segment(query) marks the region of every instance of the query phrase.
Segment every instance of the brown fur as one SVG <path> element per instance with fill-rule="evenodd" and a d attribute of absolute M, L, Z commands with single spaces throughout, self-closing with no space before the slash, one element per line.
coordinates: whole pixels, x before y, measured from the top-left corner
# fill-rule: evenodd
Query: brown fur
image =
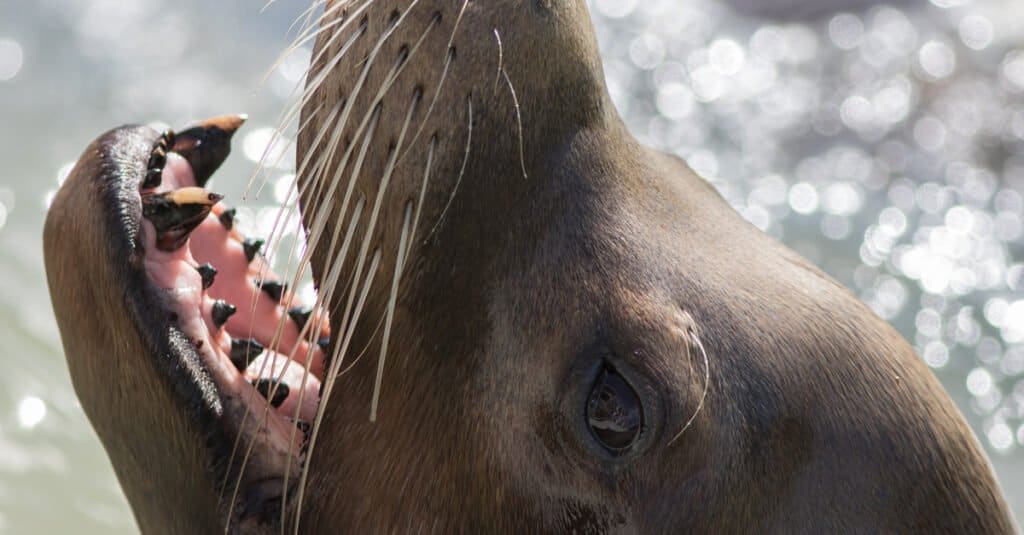
<path fill-rule="evenodd" d="M 126 231 L 123 221 L 134 219 L 137 229 L 140 206 L 128 207 L 123 214 L 110 210 L 113 198 L 126 197 L 142 175 L 156 131 L 139 128 L 105 135 L 88 147 L 52 203 L 44 231 L 46 270 L 53 303 L 74 387 L 85 411 L 105 447 L 140 528 L 147 533 L 186 533 L 205 525 L 215 533 L 219 509 L 213 487 L 211 451 L 202 446 L 206 438 L 200 429 L 198 406 L 206 403 L 194 378 L 173 363 L 166 342 L 173 343 L 174 333 L 155 333 L 145 328 L 142 318 L 151 314 L 141 309 L 130 290 L 148 284 L 140 266 L 133 233 Z M 173 368 L 188 392 L 191 402 L 184 402 L 184 392 L 174 392 L 169 370 Z M 165 337 L 163 351 L 158 350 L 160 337 Z M 124 184 L 125 175 L 137 177 Z"/>
<path fill-rule="evenodd" d="M 394 259 L 404 202 L 416 199 L 431 136 L 438 136 L 432 179 L 415 247 L 399 298 L 383 387 L 380 421 L 366 421 L 377 363 L 367 358 L 341 379 L 340 395 L 329 403 L 303 514 L 309 529 L 326 532 L 333 526 L 404 531 L 636 530 L 642 532 L 1013 532 L 1012 521 L 980 447 L 937 381 L 901 337 L 834 281 L 742 220 L 712 189 L 676 159 L 641 148 L 622 126 L 607 93 L 583 1 L 470 2 L 456 31 L 460 2 L 421 1 L 407 13 L 408 2 L 378 0 L 367 10 L 366 31 L 306 109 L 312 125 L 299 142 L 299 155 L 323 149 L 312 141 L 338 99 L 355 99 L 355 110 L 368 110 L 392 66 L 431 23 L 437 26 L 380 103 L 382 119 L 372 141 L 375 151 L 361 169 L 356 192 L 372 204 L 405 115 L 416 101 L 412 124 L 425 127 L 394 174 L 372 245 Z M 603 459 L 582 447 L 572 433 L 575 366 L 606 350 L 645 377 L 662 407 L 655 437 L 642 453 L 619 460 Z M 679 317 L 691 316 L 710 359 L 711 394 L 690 429 L 670 443 L 699 403 L 703 385 L 702 362 L 688 337 L 670 336 Z M 355 94 L 356 78 L 394 14 L 405 17 L 372 61 L 367 88 Z M 314 257 L 314 271 L 321 274 L 338 262 L 355 265 L 355 252 L 343 259 L 327 255 L 323 246 Z M 388 286 L 380 283 L 370 297 L 367 318 L 385 313 Z M 455 58 L 429 117 L 426 113 L 440 80 L 450 35 Z M 364 321 L 352 347 L 375 346 L 375 321 Z M 345 143 L 362 144 L 358 115 L 345 126 Z M 346 297 L 339 294 L 331 304 L 336 333 Z M 469 117 L 472 104 L 472 142 L 461 180 Z M 517 93 L 520 109 L 504 81 L 493 84 L 501 67 Z M 306 223 L 324 198 L 305 198 Z M 384 262 L 378 277 L 389 281 L 394 262 Z"/>
<path fill-rule="evenodd" d="M 341 149 L 363 143 L 360 121 L 380 104 L 380 118 L 355 191 L 371 207 L 411 106 L 411 120 L 369 249 L 383 258 L 344 367 L 366 346 L 372 350 L 341 378 L 326 410 L 301 507 L 301 532 L 448 532 L 1013 533 L 1013 523 L 984 455 L 955 407 L 906 341 L 834 281 L 742 220 L 715 192 L 677 159 L 642 148 L 627 132 L 607 96 L 595 43 L 583 0 L 469 1 L 456 31 L 462 2 L 378 0 L 348 32 L 365 30 L 305 111 L 298 158 L 328 150 L 313 141 L 338 100 L 352 99 L 354 111 L 341 136 Z M 47 270 L 76 390 L 106 446 L 144 531 L 220 530 L 212 485 L 225 454 L 217 430 L 218 405 L 202 375 L 184 373 L 190 360 L 171 350 L 172 364 L 160 364 L 168 337 L 133 319 L 140 303 L 115 298 L 132 271 L 128 244 L 109 245 L 114 223 L 96 214 L 104 202 L 95 180 L 110 174 L 101 151 L 126 141 L 106 138 L 88 150 L 51 210 L 46 232 Z M 646 429 L 635 451 L 617 458 L 601 454 L 580 430 L 587 370 L 605 359 L 629 374 L 645 403 Z M 432 145 L 431 181 L 398 294 L 376 423 L 368 419 L 377 368 L 376 356 L 406 205 L 416 201 Z M 337 339 L 359 247 L 343 257 L 329 253 L 325 235 L 312 261 L 317 279 L 343 261 L 342 281 L 330 305 Z M 304 219 L 310 224 L 321 205 L 337 218 L 343 187 L 328 200 L 310 168 L 302 175 Z M 433 28 L 380 103 L 370 98 L 429 26 Z M 404 18 L 370 63 L 366 61 L 395 13 Z M 370 75 L 358 95 L 353 86 L 367 63 Z M 711 387 L 701 408 L 706 353 Z M 360 243 L 369 218 L 364 211 L 355 235 Z M 341 152 L 322 169 L 333 174 Z M 314 72 L 330 62 L 330 53 L 319 60 Z"/>

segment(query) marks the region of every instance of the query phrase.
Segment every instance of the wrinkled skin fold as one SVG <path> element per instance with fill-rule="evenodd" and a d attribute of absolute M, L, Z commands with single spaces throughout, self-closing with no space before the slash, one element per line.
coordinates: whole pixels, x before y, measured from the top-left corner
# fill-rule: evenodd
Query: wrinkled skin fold
<path fill-rule="evenodd" d="M 323 1 L 297 147 L 299 203 L 323 311 L 310 313 L 326 323 L 305 344 L 319 401 L 307 410 L 322 413 L 309 434 L 275 411 L 272 391 L 253 401 L 246 361 L 235 370 L 197 347 L 195 332 L 235 334 L 230 318 L 218 324 L 207 300 L 198 309 L 207 331 L 188 326 L 145 265 L 155 254 L 140 200 L 161 133 L 142 127 L 118 128 L 88 147 L 53 203 L 44 238 L 50 288 L 76 392 L 110 456 L 141 528 L 148 533 L 219 532 L 333 532 L 1015 533 L 1015 525 L 980 446 L 938 381 L 896 332 L 832 279 L 746 222 L 679 159 L 640 146 L 611 106 L 584 0 L 493 1 Z M 215 141 L 216 150 L 187 158 L 201 188 L 227 141 Z M 178 230 L 211 201 L 191 189 L 175 200 L 200 206 L 165 225 Z M 245 426 L 237 415 L 247 409 L 268 416 L 268 431 Z M 255 444 L 250 462 L 240 469 L 235 446 L 239 438 Z M 279 403 L 304 410 L 291 390 Z M 224 481 L 238 481 L 238 494 L 223 493 Z M 271 294 L 276 317 L 290 312 Z"/>

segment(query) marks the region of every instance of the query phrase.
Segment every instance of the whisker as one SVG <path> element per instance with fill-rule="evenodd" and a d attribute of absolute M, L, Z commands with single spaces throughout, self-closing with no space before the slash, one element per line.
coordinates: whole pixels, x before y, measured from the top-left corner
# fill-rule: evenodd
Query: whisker
<path fill-rule="evenodd" d="M 412 229 L 410 233 L 410 238 L 409 251 L 405 254 L 408 256 L 411 251 L 422 210 L 433 164 L 434 151 L 437 145 L 437 138 L 435 134 L 431 138 L 427 156 L 427 160 L 424 171 L 424 174 L 414 216 Z"/>
<path fill-rule="evenodd" d="M 524 180 L 528 178 L 525 163 L 522 119 L 521 121 L 520 107 L 516 92 L 506 71 L 503 68 L 501 72 L 509 87 L 514 104 L 518 129 L 519 153 L 521 168 Z"/>
<path fill-rule="evenodd" d="M 308 79 L 309 68 L 306 77 L 307 85 L 298 101 L 283 112 L 273 136 L 258 163 L 247 184 L 243 198 L 247 198 L 255 181 L 262 173 L 266 157 L 269 153 L 269 148 L 275 145 L 288 125 L 292 123 L 316 92 L 335 67 L 347 53 L 359 37 L 363 35 L 366 29 L 365 24 L 359 31 L 352 34 L 339 51 L 317 74 L 312 80 Z M 316 56 L 311 58 L 310 65 L 315 65 L 323 55 L 327 53 L 336 38 L 340 38 L 343 29 L 352 21 L 357 19 L 353 17 L 344 23 L 339 28 Z M 301 124 L 296 136 L 303 132 Z M 362 9 L 369 5 L 369 2 L 359 8 Z"/>
<path fill-rule="evenodd" d="M 417 130 L 409 144 L 409 148 L 398 161 L 403 161 L 422 133 L 439 97 L 440 93 L 447 76 L 449 67 L 455 56 L 455 50 L 453 47 L 454 40 L 464 14 L 470 0 L 464 0 L 449 38 L 447 46 L 448 53 L 446 55 L 441 74 L 432 99 L 423 117 Z"/>
<path fill-rule="evenodd" d="M 668 443 L 669 446 L 674 442 L 692 425 L 696 418 L 702 410 L 709 391 L 710 381 L 710 369 L 708 355 L 697 333 L 691 330 L 689 334 L 693 341 L 701 352 L 705 369 L 705 382 L 701 396 L 698 405 L 693 413 L 681 429 Z"/>
<path fill-rule="evenodd" d="M 383 204 L 384 199 L 394 171 L 397 157 L 404 141 L 409 125 L 422 95 L 417 91 L 414 95 L 412 104 L 408 111 L 397 141 L 381 180 L 364 236 L 356 265 L 355 278 L 360 276 Z M 347 348 L 358 322 L 359 315 L 349 316 L 349 311 L 355 293 L 350 293 L 345 316 L 340 325 L 348 325 L 345 340 L 336 350 L 331 362 L 330 374 L 328 375 L 318 408 L 317 419 L 313 426 L 313 438 L 317 433 L 322 416 L 334 384 L 337 370 L 342 360 L 339 356 L 339 351 Z M 298 498 L 297 511 L 301 511 L 301 505 L 308 474 L 308 463 L 304 466 Z M 379 249 L 374 252 L 373 266 L 367 276 L 372 279 L 372 274 L 376 272 L 381 254 Z M 361 310 L 367 294 L 369 285 L 366 285 L 356 309 Z M 315 446 L 312 437 L 306 454 L 311 457 Z M 299 521 L 297 517 L 294 532 L 298 533 Z M 404 249 L 404 243 L 400 246 Z"/>
<path fill-rule="evenodd" d="M 405 212 L 404 221 L 398 249 L 391 290 L 386 310 L 386 317 L 377 370 L 371 404 L 370 422 L 375 422 L 377 418 L 378 403 L 389 340 L 400 281 L 407 251 L 406 246 L 411 223 L 412 205 L 407 203 Z"/>
<path fill-rule="evenodd" d="M 472 99 L 467 97 L 468 115 L 468 120 L 467 139 L 464 156 L 461 168 L 455 184 L 448 200 L 445 205 L 434 226 L 424 239 L 425 241 L 431 237 L 441 224 L 451 204 L 454 199 L 464 174 L 469 157 L 471 147 L 473 118 L 472 109 Z"/>
<path fill-rule="evenodd" d="M 333 389 L 334 381 L 329 381 L 318 408 L 317 416 L 312 427 L 312 433 L 307 451 L 307 458 L 311 458 L 321 424 L 327 399 Z M 372 258 L 370 268 L 359 299 L 354 310 L 354 317 L 358 317 L 366 300 L 382 255 L 378 249 Z M 301 518 L 301 508 L 304 498 L 306 485 L 308 481 L 309 464 L 308 462 L 303 466 L 297 499 L 294 534 L 298 535 Z M 342 352 L 346 349 L 357 323 L 353 320 L 346 332 L 343 344 L 334 353 Z M 332 375 L 335 370 L 334 362 L 332 362 Z M 340 363 L 340 359 L 335 359 Z"/>
<path fill-rule="evenodd" d="M 504 70 L 503 63 L 503 47 L 500 34 L 497 28 L 493 28 L 493 32 L 497 43 L 498 51 L 498 65 L 495 79 L 492 88 L 492 94 L 496 93 L 498 83 Z"/>
<path fill-rule="evenodd" d="M 239 476 L 237 480 L 232 494 L 231 505 L 229 511 L 229 520 L 232 513 L 233 515 L 233 510 L 244 474 L 245 468 L 251 455 L 253 447 L 255 444 L 255 437 L 251 440 L 250 440 L 241 464 L 239 471 Z M 229 463 L 229 468 L 233 463 L 234 457 L 237 452 L 237 448 L 238 444 L 236 444 L 233 450 Z M 249 414 L 249 409 L 247 405 L 242 421 L 243 421 L 243 426 Z M 360 34 L 354 34 L 347 44 L 350 46 Z M 345 47 L 338 55 L 336 61 L 340 61 L 340 57 L 348 50 Z M 270 415 L 265 409 L 264 414 L 263 423 L 261 423 L 261 429 L 263 424 L 265 424 L 266 418 Z M 378 50 L 382 42 L 388 36 L 384 35 L 378 43 Z M 367 63 L 364 73 L 369 69 L 369 64 L 372 63 L 372 57 Z M 336 143 L 332 143 L 332 148 L 329 152 L 333 155 L 333 147 L 337 145 Z M 266 158 L 266 152 L 261 160 L 262 161 Z M 340 137 L 340 128 L 336 129 Z M 279 339 L 276 344 L 279 348 Z M 304 261 L 309 262 L 307 257 Z M 270 408 L 268 404 L 266 408 Z M 251 179 L 250 181 L 250 188 L 251 186 Z M 275 135 L 279 135 L 279 132 Z"/>

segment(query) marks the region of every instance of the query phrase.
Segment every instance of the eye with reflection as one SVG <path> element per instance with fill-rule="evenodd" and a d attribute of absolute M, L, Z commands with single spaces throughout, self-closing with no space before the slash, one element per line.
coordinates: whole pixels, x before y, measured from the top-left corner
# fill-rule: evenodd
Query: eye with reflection
<path fill-rule="evenodd" d="M 627 452 L 639 439 L 643 426 L 643 409 L 638 394 L 615 369 L 605 365 L 592 386 L 588 398 L 586 408 L 587 423 L 593 435 L 602 446 L 614 455 L 621 455 Z"/>

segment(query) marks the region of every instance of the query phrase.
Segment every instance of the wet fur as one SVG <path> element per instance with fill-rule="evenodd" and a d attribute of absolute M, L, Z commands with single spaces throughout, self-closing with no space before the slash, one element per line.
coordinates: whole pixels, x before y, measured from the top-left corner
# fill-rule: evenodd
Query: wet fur
<path fill-rule="evenodd" d="M 346 143 L 361 143 L 357 120 L 341 126 L 319 123 L 317 110 L 354 98 L 358 110 L 380 105 L 384 128 L 375 132 L 378 152 L 360 168 L 358 191 L 373 202 L 387 152 L 417 87 L 428 97 L 440 86 L 432 115 L 413 113 L 427 137 L 438 136 L 434 179 L 423 217 L 439 227 L 416 243 L 399 298 L 378 423 L 366 421 L 375 368 L 361 361 L 344 379 L 343 397 L 330 400 L 322 426 L 323 442 L 313 459 L 303 525 L 322 530 L 338 525 L 389 530 L 620 530 L 695 532 L 815 532 L 890 531 L 1013 532 L 1012 521 L 980 447 L 935 378 L 901 337 L 837 283 L 742 220 L 709 186 L 676 159 L 642 148 L 629 136 L 608 100 L 583 1 L 471 3 L 459 19 L 460 2 L 377 2 L 366 13 L 368 29 L 335 70 L 354 73 L 373 57 L 368 86 L 379 88 L 393 62 L 441 12 L 440 32 L 457 49 L 443 86 L 441 61 L 449 52 L 443 36 L 428 41 L 380 102 L 372 90 L 355 92 L 353 76 L 333 76 L 316 89 L 303 121 L 311 125 L 299 139 L 299 157 L 316 148 L 312 132 L 341 127 Z M 656 443 L 635 459 L 602 462 L 567 438 L 561 397 L 573 388 L 571 370 L 595 348 L 630 356 L 629 364 L 644 369 L 665 405 Z M 423 138 L 409 153 L 387 193 L 385 227 L 375 232 L 371 243 L 389 259 L 397 240 L 397 209 L 415 196 L 426 144 Z M 667 444 L 697 408 L 705 382 L 691 339 L 668 336 L 678 315 L 690 316 L 710 356 L 712 385 L 707 403 L 683 436 Z M 387 310 L 387 286 L 381 285 L 369 296 L 368 318 L 377 318 Z M 359 259 L 328 256 L 321 249 L 313 253 L 314 273 Z M 354 347 L 375 344 L 373 320 L 357 325 Z M 491 84 L 497 69 L 506 73 L 521 98 Z M 383 45 L 376 41 L 397 14 L 403 21 Z M 323 199 L 305 199 L 306 222 Z M 471 109 L 474 143 L 463 155 Z M 331 301 L 332 318 L 339 319 L 344 299 Z M 316 184 L 316 173 L 307 173 L 305 185 Z"/>
<path fill-rule="evenodd" d="M 932 374 L 897 333 L 830 278 L 744 221 L 678 159 L 640 147 L 627 132 L 606 95 L 597 49 L 583 1 L 444 2 L 375 0 L 344 32 L 364 32 L 321 85 L 311 87 L 299 141 L 299 162 L 309 153 L 313 164 L 299 173 L 305 223 L 334 229 L 344 186 L 330 200 L 323 196 L 348 146 L 359 148 L 373 123 L 372 150 L 361 164 L 348 210 L 365 205 L 346 255 L 330 248 L 331 231 L 312 246 L 312 266 L 319 281 L 341 262 L 340 283 L 319 289 L 329 299 L 334 337 L 350 332 L 349 350 L 334 357 L 343 374 L 325 407 L 302 496 L 291 494 L 288 530 L 306 533 L 338 531 L 513 532 L 519 531 L 780 533 L 867 532 L 1014 533 L 1012 520 L 977 441 Z M 55 201 L 46 230 L 47 270 L 76 390 L 109 452 L 142 528 L 148 532 L 222 529 L 214 489 L 225 454 L 215 424 L 217 405 L 201 372 L 187 374 L 188 362 L 161 360 L 172 337 L 133 320 L 146 303 L 115 291 L 140 276 L 131 263 L 133 244 L 108 238 L 118 222 L 100 217 L 94 207 L 116 191 L 97 182 L 72 178 Z M 577 409 L 587 368 L 604 357 L 640 377 L 652 424 L 640 451 L 617 459 L 601 455 L 580 438 Z M 107 138 L 87 150 L 75 176 L 119 176 L 117 148 L 137 141 Z M 431 178 L 404 265 L 397 260 L 410 206 L 417 206 L 426 171 Z M 390 186 L 382 194 L 378 226 L 368 233 L 368 220 L 383 177 L 393 164 Z M 352 102 L 352 118 L 341 126 L 326 120 L 339 99 Z M 378 384 L 382 321 L 392 324 L 382 381 Z M 334 158 L 316 134 L 337 128 L 340 145 Z M 334 59 L 344 37 L 314 62 L 311 79 Z M 363 313 L 344 317 L 365 289 Z M 363 90 L 355 91 L 355 73 L 368 71 Z M 378 420 L 370 422 L 370 406 L 379 394 Z M 375 94 L 389 80 L 393 84 L 379 101 Z M 332 32 L 323 32 L 317 50 L 328 44 Z"/>
<path fill-rule="evenodd" d="M 145 173 L 149 150 L 159 134 L 151 129 L 139 127 L 108 132 L 88 147 L 54 201 L 45 223 L 44 244 L 47 277 L 74 387 L 84 409 L 108 453 L 140 528 L 147 533 L 182 533 L 204 525 L 214 525 L 220 516 L 212 476 L 217 457 L 226 458 L 226 451 L 215 446 L 224 442 L 222 428 L 214 423 L 222 409 L 210 382 L 182 333 L 171 330 L 169 318 L 159 316 L 163 308 L 143 269 L 138 240 L 141 211 L 137 193 L 138 179 Z"/>

